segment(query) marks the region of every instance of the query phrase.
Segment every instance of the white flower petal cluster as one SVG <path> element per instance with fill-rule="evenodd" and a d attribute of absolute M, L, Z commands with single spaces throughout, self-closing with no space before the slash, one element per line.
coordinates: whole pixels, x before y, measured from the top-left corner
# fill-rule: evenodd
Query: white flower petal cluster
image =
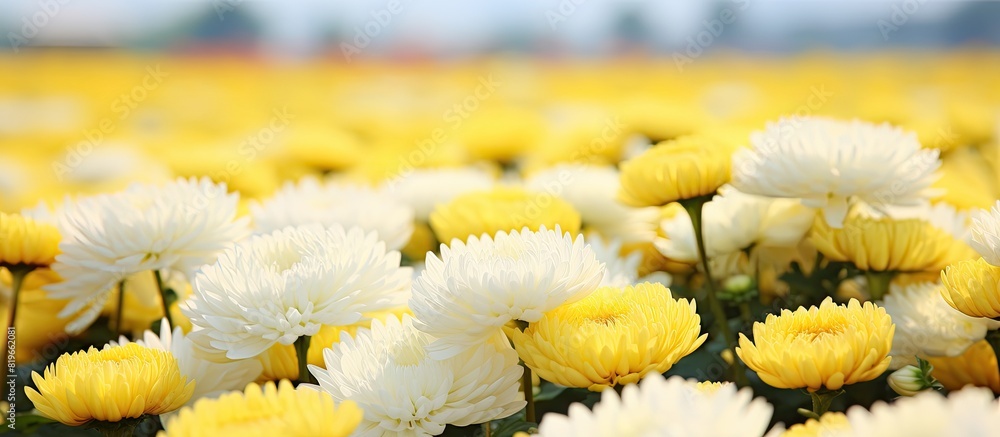
<path fill-rule="evenodd" d="M 851 427 L 835 436 L 853 436 L 908 437 L 913 436 L 956 437 L 980 437 L 1000 435 L 1000 405 L 988 388 L 968 387 L 959 391 L 951 393 L 947 398 L 933 390 L 925 390 L 912 397 L 899 398 L 890 404 L 879 402 L 872 406 L 870 410 L 857 406 L 851 407 L 846 414 Z"/>
<path fill-rule="evenodd" d="M 932 193 L 930 186 L 936 178 L 935 172 L 941 165 L 938 150 L 922 148 L 915 134 L 887 124 L 875 124 L 858 120 L 844 121 L 820 117 L 792 117 L 769 123 L 764 131 L 754 132 L 750 138 L 750 148 L 738 150 L 733 157 L 733 186 L 746 193 L 774 197 L 801 199 L 804 205 L 821 209 L 830 226 L 841 227 L 847 213 L 849 200 L 861 201 L 878 208 L 890 205 L 913 205 L 928 199 Z"/>
<path fill-rule="evenodd" d="M 539 435 L 543 437 L 663 436 L 712 437 L 717 436 L 746 437 L 762 437 L 766 431 L 774 409 L 764 398 L 754 399 L 750 389 L 737 390 L 734 384 L 724 384 L 715 391 L 701 391 L 693 384 L 677 376 L 666 379 L 658 374 L 651 374 L 636 385 L 632 383 L 623 389 L 621 396 L 611 390 L 604 390 L 600 402 L 591 410 L 581 404 L 572 404 L 567 415 L 549 414 L 543 418 L 539 428 Z"/>
<path fill-rule="evenodd" d="M 765 247 L 793 247 L 799 244 L 812 225 L 815 215 L 815 211 L 791 199 L 778 199 L 746 194 L 725 185 L 714 198 L 704 206 L 702 223 L 707 255 L 710 259 L 730 255 L 752 246 Z M 661 221 L 661 229 L 665 237 L 656 239 L 654 243 L 659 251 L 668 258 L 683 262 L 695 262 L 699 260 L 694 229 L 686 211 L 680 211 L 672 217 Z"/>
<path fill-rule="evenodd" d="M 526 404 L 518 388 L 523 369 L 518 365 L 518 356 L 502 333 L 456 356 L 443 360 L 433 360 L 424 347 L 434 339 L 415 328 L 412 317 L 405 314 L 401 320 L 393 316 L 383 322 L 373 321 L 370 330 L 361 330 L 353 337 L 343 334 L 339 343 L 324 351 L 326 369 L 310 365 L 310 371 L 319 383 L 321 389 L 329 393 L 337 401 L 352 400 L 364 410 L 364 417 L 354 436 L 421 436 L 442 434 L 446 425 L 464 426 L 507 417 L 522 409 Z"/>
<path fill-rule="evenodd" d="M 277 343 L 291 345 L 298 337 L 315 335 L 322 325 L 349 325 L 362 319 L 362 313 L 384 310 L 405 304 L 411 281 L 410 268 L 400 267 L 401 254 L 396 251 L 387 252 L 384 244 L 375 234 L 356 227 L 346 230 L 340 226 L 303 225 L 249 238 L 223 253 L 215 264 L 203 268 L 195 278 L 193 295 L 183 306 L 184 312 L 199 329 L 190 335 L 201 345 L 225 351 L 229 359 L 251 358 L 258 355 Z"/>
<path fill-rule="evenodd" d="M 161 322 L 159 335 L 149 330 L 144 331 L 142 338 L 134 341 L 138 344 L 149 348 L 168 351 L 177 359 L 180 372 L 195 383 L 194 393 L 186 405 L 193 405 L 196 400 L 205 397 L 216 397 L 223 393 L 234 390 L 242 390 L 248 384 L 256 380 L 263 370 L 259 361 L 250 359 L 230 361 L 213 361 L 205 358 L 195 343 L 185 335 L 181 327 L 176 327 L 171 331 L 168 321 L 164 318 Z M 122 335 L 117 342 L 111 341 L 105 348 L 123 345 L 131 342 Z"/>
<path fill-rule="evenodd" d="M 76 317 L 65 329 L 71 333 L 79 333 L 91 324 L 99 315 L 115 284 L 131 274 L 153 270 L 182 274 L 189 278 L 202 265 L 213 262 L 222 250 L 249 233 L 246 219 L 236 218 L 238 195 L 228 193 L 225 184 L 215 184 L 207 178 L 179 179 L 164 186 L 135 184 L 121 192 L 81 198 L 75 201 L 68 200 L 58 215 L 60 230 L 63 236 L 57 261 L 52 267 L 65 281 L 46 287 L 51 298 L 72 300 L 60 313 L 60 317 Z"/>
<path fill-rule="evenodd" d="M 995 266 L 1000 266 L 1000 200 L 989 211 L 985 211 L 977 216 L 974 220 L 974 224 L 972 228 L 972 240 L 971 245 L 986 261 Z"/>
<path fill-rule="evenodd" d="M 259 233 L 267 233 L 290 226 L 317 224 L 328 226 L 337 224 L 347 228 L 357 226 L 367 231 L 376 231 L 390 250 L 397 250 L 405 246 L 413 232 L 414 211 L 411 207 L 381 190 L 359 185 L 353 185 L 332 181 L 322 181 L 313 177 L 305 177 L 296 184 L 289 182 L 270 198 L 260 203 L 251 204 L 250 209 L 255 231 Z"/>
<path fill-rule="evenodd" d="M 417 319 L 415 326 L 437 339 L 427 346 L 433 357 L 441 359 L 453 356 L 490 338 L 512 319 L 530 322 L 538 321 L 545 312 L 565 303 L 574 302 L 587 296 L 598 287 L 605 274 L 604 265 L 597 260 L 593 251 L 580 235 L 574 238 L 557 226 L 555 230 L 548 230 L 543 227 L 536 233 L 526 228 L 519 232 L 499 232 L 494 236 L 470 237 L 466 242 L 454 241 L 450 247 L 442 245 L 440 258 L 430 253 L 425 261 L 425 269 L 413 284 L 413 292 L 409 305 Z"/>
<path fill-rule="evenodd" d="M 459 168 L 427 168 L 415 169 L 398 179 L 394 179 L 385 184 L 385 191 L 395 197 L 398 201 L 410 206 L 414 211 L 415 219 L 426 223 L 435 207 L 449 202 L 458 196 L 473 191 L 483 191 L 488 190 L 496 184 L 495 178 L 484 170 L 471 167 Z"/>
<path fill-rule="evenodd" d="M 951 307 L 941 295 L 941 285 L 934 283 L 920 283 L 901 287 L 893 284 L 881 305 L 891 317 L 896 329 L 890 354 L 893 358 L 890 367 L 896 369 L 909 365 L 916 364 L 915 356 L 927 357 L 952 356 L 962 355 L 968 347 L 984 338 L 988 330 L 1000 328 L 1000 322 L 989 319 L 970 317 Z"/>
<path fill-rule="evenodd" d="M 660 216 L 658 208 L 653 207 L 641 208 L 629 207 L 617 201 L 617 195 L 620 185 L 619 171 L 613 167 L 578 164 L 560 164 L 531 175 L 525 182 L 527 188 L 534 191 L 548 193 L 559 197 L 570 203 L 581 215 L 581 219 L 585 228 L 596 231 L 606 238 L 617 239 L 624 243 L 649 242 L 655 238 L 657 222 Z"/>

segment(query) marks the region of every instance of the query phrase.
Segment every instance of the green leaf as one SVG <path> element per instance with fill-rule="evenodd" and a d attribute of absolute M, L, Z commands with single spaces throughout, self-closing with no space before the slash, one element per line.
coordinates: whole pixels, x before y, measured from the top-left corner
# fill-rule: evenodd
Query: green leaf
<path fill-rule="evenodd" d="M 539 402 L 548 401 L 556 398 L 569 388 L 545 381 L 542 381 L 539 393 L 534 395 L 534 401 Z"/>

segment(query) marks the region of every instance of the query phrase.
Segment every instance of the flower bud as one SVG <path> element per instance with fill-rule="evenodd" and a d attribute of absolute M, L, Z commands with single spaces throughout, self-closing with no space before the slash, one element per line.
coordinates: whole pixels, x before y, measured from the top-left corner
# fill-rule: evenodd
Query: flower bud
<path fill-rule="evenodd" d="M 919 366 L 908 365 L 892 373 L 888 378 L 888 384 L 896 393 L 902 396 L 913 396 L 920 392 L 929 388 L 939 388 L 940 384 L 931 376 L 932 367 L 925 361 L 918 358 Z"/>
<path fill-rule="evenodd" d="M 719 292 L 718 297 L 723 300 L 736 303 L 749 302 L 757 296 L 756 284 L 751 276 L 741 274 L 727 278 L 723 283 L 723 289 Z"/>

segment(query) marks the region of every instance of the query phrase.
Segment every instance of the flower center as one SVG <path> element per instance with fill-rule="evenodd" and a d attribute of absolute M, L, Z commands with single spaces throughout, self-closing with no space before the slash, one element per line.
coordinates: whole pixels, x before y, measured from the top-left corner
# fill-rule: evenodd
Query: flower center
<path fill-rule="evenodd" d="M 843 326 L 837 325 L 808 325 L 799 330 L 794 335 L 799 338 L 804 338 L 810 341 L 815 341 L 825 336 L 838 335 L 844 332 Z"/>

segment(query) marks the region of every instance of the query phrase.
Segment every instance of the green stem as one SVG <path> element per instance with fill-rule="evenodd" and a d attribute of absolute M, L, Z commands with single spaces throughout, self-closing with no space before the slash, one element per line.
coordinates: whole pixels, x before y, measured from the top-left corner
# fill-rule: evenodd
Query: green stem
<path fill-rule="evenodd" d="M 527 422 L 537 423 L 535 419 L 535 406 L 533 398 L 533 386 L 531 369 L 522 360 L 521 364 L 523 368 L 523 372 L 521 382 L 523 392 L 526 403 L 525 412 L 525 418 Z M 528 327 L 528 323 L 517 319 L 516 323 L 518 329 L 522 332 Z"/>
<path fill-rule="evenodd" d="M 490 420 L 486 422 L 482 423 L 482 427 L 484 434 L 485 437 L 491 437 L 492 433 L 491 424 Z"/>
<path fill-rule="evenodd" d="M 311 383 L 313 382 L 310 374 L 308 370 L 308 353 L 311 340 L 311 336 L 301 336 L 295 340 L 294 345 L 298 362 L 298 366 L 299 374 L 298 379 L 299 383 Z"/>
<path fill-rule="evenodd" d="M 148 415 L 144 415 L 137 418 L 124 418 L 117 422 L 108 422 L 100 421 L 94 422 L 86 427 L 96 429 L 104 436 L 109 437 L 132 437 L 136 429 Z"/>
<path fill-rule="evenodd" d="M 746 325 L 752 326 L 754 320 L 751 308 L 748 302 L 741 302 L 739 305 L 740 312 L 743 319 Z"/>
<path fill-rule="evenodd" d="M 998 367 L 998 371 L 1000 371 L 1000 330 L 992 330 L 987 333 L 986 338 L 992 349 L 994 353 L 997 358 Z"/>
<path fill-rule="evenodd" d="M 124 308 L 125 279 L 123 278 L 118 284 L 118 291 L 115 324 L 115 328 L 116 338 L 121 336 L 122 332 Z"/>
<path fill-rule="evenodd" d="M 7 267 L 12 277 L 12 298 L 10 304 L 6 336 L 17 335 L 12 331 L 15 331 L 15 322 L 17 311 L 19 304 L 19 295 L 25 278 L 35 267 L 22 264 Z M 5 340 L 3 350 L 4 350 L 3 359 L 6 360 L 10 357 L 16 355 L 15 351 L 8 350 L 10 340 Z M 12 364 L 9 360 L 7 362 L 8 367 Z"/>
<path fill-rule="evenodd" d="M 153 270 L 155 279 L 158 287 L 164 312 L 164 316 L 170 326 L 170 329 L 174 329 L 175 325 L 172 320 L 172 317 L 169 310 L 169 305 L 167 297 L 166 290 L 161 274 L 159 270 Z"/>
<path fill-rule="evenodd" d="M 703 215 L 703 206 L 712 199 L 712 195 L 708 195 L 689 199 L 684 199 L 679 202 L 687 211 L 693 226 L 699 255 L 704 272 L 708 299 L 710 308 L 716 319 L 716 324 L 726 343 L 726 348 L 732 350 L 737 343 L 734 335 L 728 324 L 728 318 L 718 298 L 710 267 L 710 262 L 707 256 L 704 240 L 702 221 Z M 734 381 L 738 387 L 744 387 L 749 385 L 742 363 L 739 359 L 734 359 L 732 365 L 734 372 Z"/>
<path fill-rule="evenodd" d="M 865 276 L 867 280 L 869 294 L 872 301 L 881 300 L 888 290 L 892 279 L 895 275 L 895 272 L 887 271 L 866 271 Z"/>
<path fill-rule="evenodd" d="M 838 396 L 844 393 L 844 390 L 831 391 L 825 390 L 821 390 L 809 393 L 812 401 L 812 412 L 815 414 L 817 418 L 820 417 L 829 410 L 833 400 Z"/>

